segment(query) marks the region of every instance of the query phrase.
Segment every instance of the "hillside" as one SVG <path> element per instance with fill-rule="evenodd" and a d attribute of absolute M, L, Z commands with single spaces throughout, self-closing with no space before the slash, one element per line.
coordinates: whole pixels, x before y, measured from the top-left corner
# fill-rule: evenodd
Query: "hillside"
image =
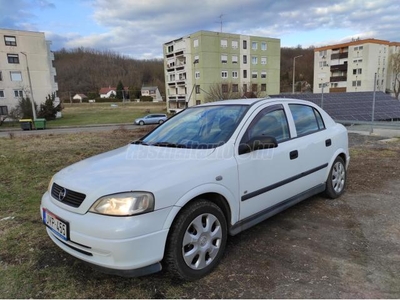
<path fill-rule="evenodd" d="M 59 88 L 59 95 L 63 100 L 67 100 L 77 93 L 84 93 L 88 96 L 98 92 L 101 87 L 116 86 L 120 80 L 125 87 L 129 87 L 131 91 L 139 91 L 142 85 L 158 86 L 161 93 L 164 94 L 165 88 L 163 62 L 161 59 L 146 60 L 139 60 L 120 55 L 113 52 L 103 51 L 99 51 L 91 49 L 77 48 L 78 49 L 67 50 L 63 49 L 54 53 L 55 55 L 54 65 L 57 71 L 57 80 Z M 303 57 L 296 59 L 296 81 L 305 81 L 312 85 L 313 81 L 313 48 L 304 49 L 299 47 L 295 48 L 281 48 L 281 92 L 290 92 L 292 88 L 292 78 L 293 56 L 303 55 Z"/>

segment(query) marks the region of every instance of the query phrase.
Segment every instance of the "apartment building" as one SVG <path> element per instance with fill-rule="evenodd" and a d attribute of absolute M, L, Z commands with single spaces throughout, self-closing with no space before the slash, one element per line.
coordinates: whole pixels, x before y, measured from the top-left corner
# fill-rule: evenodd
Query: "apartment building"
<path fill-rule="evenodd" d="M 314 93 L 353 92 L 358 92 L 373 91 L 375 74 L 376 72 L 376 90 L 384 92 L 392 91 L 394 82 L 393 72 L 389 66 L 390 54 L 395 52 L 399 52 L 400 43 L 374 39 L 366 39 L 362 40 L 353 40 L 351 42 L 315 48 L 314 53 L 314 84 L 313 91 Z"/>
<path fill-rule="evenodd" d="M 4 29 L 0 29 L 0 115 L 6 115 L 17 105 L 18 101 L 21 97 L 28 97 L 34 100 L 38 105 L 45 102 L 47 95 L 57 92 L 58 86 L 55 81 L 56 71 L 52 63 L 54 59 L 54 55 L 50 50 L 50 46 L 51 42 L 45 40 L 45 35 L 41 32 L 34 32 Z"/>
<path fill-rule="evenodd" d="M 164 53 L 166 93 L 167 107 L 169 111 L 178 110 L 191 106 L 215 100 L 217 92 L 228 95 L 243 95 L 253 93 L 259 97 L 279 93 L 280 83 L 280 39 L 205 31 L 199 31 L 184 37 L 168 42 L 164 44 Z"/>

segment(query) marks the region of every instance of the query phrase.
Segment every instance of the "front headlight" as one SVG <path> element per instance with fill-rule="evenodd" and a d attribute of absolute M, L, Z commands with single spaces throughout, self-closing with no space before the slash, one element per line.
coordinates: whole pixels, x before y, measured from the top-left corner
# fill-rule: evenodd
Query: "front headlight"
<path fill-rule="evenodd" d="M 92 206 L 89 211 L 100 214 L 118 216 L 128 216 L 140 214 L 152 211 L 154 210 L 154 198 L 153 194 L 146 192 L 129 192 L 117 194 L 109 195 L 99 198 Z"/>

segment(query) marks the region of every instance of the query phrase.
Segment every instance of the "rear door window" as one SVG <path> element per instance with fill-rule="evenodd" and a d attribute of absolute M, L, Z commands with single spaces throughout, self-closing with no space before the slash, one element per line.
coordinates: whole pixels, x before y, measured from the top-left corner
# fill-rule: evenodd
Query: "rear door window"
<path fill-rule="evenodd" d="M 321 130 L 325 128 L 322 118 L 319 112 L 314 108 L 310 106 L 299 104 L 290 104 L 289 106 L 293 117 L 297 132 L 297 136 L 302 136 Z"/>

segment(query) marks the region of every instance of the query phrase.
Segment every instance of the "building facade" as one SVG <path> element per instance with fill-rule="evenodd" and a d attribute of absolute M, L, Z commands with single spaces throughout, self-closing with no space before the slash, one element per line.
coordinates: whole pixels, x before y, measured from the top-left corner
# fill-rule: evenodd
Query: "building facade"
<path fill-rule="evenodd" d="M 339 44 L 316 48 L 314 50 L 314 84 L 313 93 L 352 92 L 358 92 L 373 91 L 375 74 L 376 72 L 376 91 L 389 92 L 393 90 L 394 78 L 389 63 L 391 53 L 398 52 L 400 43 L 374 39 L 366 39 L 362 40 L 356 40 L 346 43 Z"/>
<path fill-rule="evenodd" d="M 18 104 L 18 100 L 22 97 L 28 97 L 34 100 L 38 105 L 45 102 L 46 98 L 49 94 L 57 93 L 58 89 L 58 85 L 55 80 L 56 71 L 53 65 L 54 55 L 50 50 L 51 42 L 45 40 L 45 35 L 41 32 L 33 32 L 14 30 L 0 29 L 0 115 L 6 115 Z"/>
<path fill-rule="evenodd" d="M 169 111 L 178 110 L 186 107 L 217 100 L 233 95 L 241 97 L 250 92 L 259 97 L 280 93 L 280 39 L 205 31 L 200 31 L 164 44 L 164 63 L 167 107 Z"/>

